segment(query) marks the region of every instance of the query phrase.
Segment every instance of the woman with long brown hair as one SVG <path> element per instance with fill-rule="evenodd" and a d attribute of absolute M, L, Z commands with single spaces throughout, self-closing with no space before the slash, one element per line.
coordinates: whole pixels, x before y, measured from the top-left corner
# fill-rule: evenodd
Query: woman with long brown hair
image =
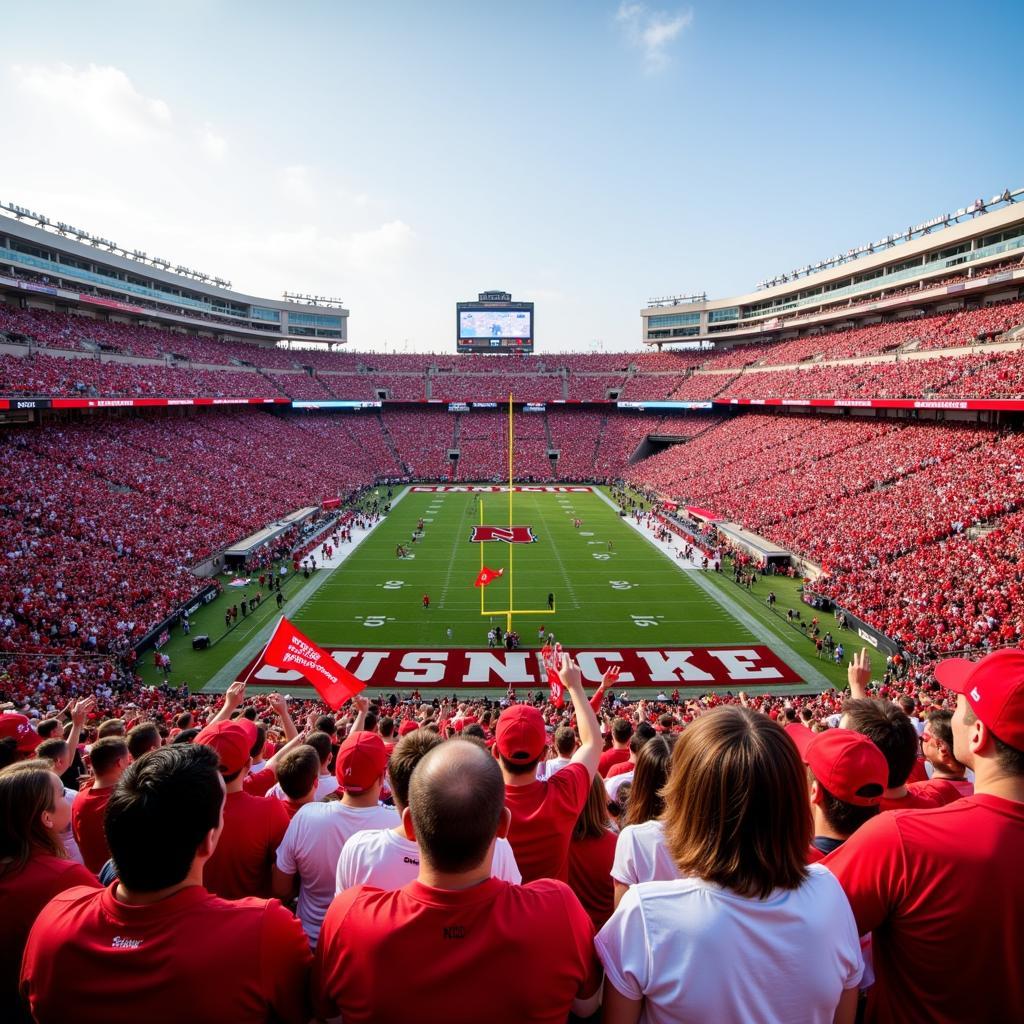
<path fill-rule="evenodd" d="M 611 872 L 614 894 L 613 899 L 616 907 L 630 886 L 641 882 L 675 879 L 679 874 L 666 845 L 664 830 L 664 787 L 680 748 L 678 739 L 673 749 L 663 736 L 655 736 L 645 744 L 638 754 L 633 781 L 618 791 L 623 811 L 620 819 L 622 827 L 618 838 Z"/>
<path fill-rule="evenodd" d="M 70 820 L 70 809 L 61 780 L 53 771 L 50 761 L 30 760 L 17 763 L 0 770 L 0 904 L 3 908 L 3 925 L 0 929 L 0 1020 L 22 1020 L 17 991 L 21 958 L 30 928 L 39 912 L 53 896 L 71 887 L 83 885 L 98 887 L 97 879 L 82 865 L 68 859 L 60 837 Z"/>
<path fill-rule="evenodd" d="M 663 789 L 667 781 L 671 757 L 671 746 L 664 736 L 658 735 L 648 740 L 638 753 L 630 791 L 625 806 L 623 826 L 638 825 L 661 816 L 664 809 Z"/>
<path fill-rule="evenodd" d="M 668 881 L 642 882 L 629 888 L 595 942 L 606 972 L 603 1020 L 608 1024 L 630 1024 L 642 1018 L 651 1024 L 702 1020 L 826 1024 L 853 1021 L 863 964 L 855 922 L 842 888 L 824 867 L 804 863 L 812 829 L 804 768 L 794 745 L 782 728 L 765 716 L 745 708 L 726 705 L 702 715 L 679 739 L 665 791 L 664 840 L 679 877 Z"/>

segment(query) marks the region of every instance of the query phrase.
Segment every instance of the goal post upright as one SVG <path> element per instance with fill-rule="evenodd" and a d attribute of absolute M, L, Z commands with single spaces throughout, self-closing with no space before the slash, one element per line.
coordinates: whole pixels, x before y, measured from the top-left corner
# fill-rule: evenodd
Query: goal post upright
<path fill-rule="evenodd" d="M 513 584 L 515 544 L 510 541 L 508 545 L 508 564 L 509 590 L 508 607 L 504 609 L 486 609 L 485 604 L 485 587 L 481 586 L 481 616 L 505 615 L 506 619 L 506 632 L 512 631 L 514 615 L 555 615 L 555 608 L 541 609 L 515 609 Z M 510 392 L 508 400 L 508 430 L 509 436 L 508 455 L 509 471 L 508 494 L 508 526 L 510 537 L 514 524 L 514 512 L 513 497 L 515 492 L 514 481 L 514 413 L 513 396 Z M 479 507 L 480 517 L 480 525 L 484 527 L 484 502 L 481 494 Z M 481 542 L 480 553 L 480 569 L 484 570 L 484 550 Z"/>

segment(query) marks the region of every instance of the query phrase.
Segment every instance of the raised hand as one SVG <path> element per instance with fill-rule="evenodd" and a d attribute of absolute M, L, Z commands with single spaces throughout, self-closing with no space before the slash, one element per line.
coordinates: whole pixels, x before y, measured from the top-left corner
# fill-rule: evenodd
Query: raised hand
<path fill-rule="evenodd" d="M 862 648 L 853 658 L 848 667 L 848 681 L 853 699 L 866 696 L 866 690 L 871 678 L 871 669 L 869 657 L 866 648 Z"/>

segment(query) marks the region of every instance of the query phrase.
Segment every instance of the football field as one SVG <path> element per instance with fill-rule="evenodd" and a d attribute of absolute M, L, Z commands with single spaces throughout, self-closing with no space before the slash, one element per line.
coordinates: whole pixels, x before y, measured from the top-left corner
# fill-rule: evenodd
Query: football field
<path fill-rule="evenodd" d="M 755 637 L 704 594 L 686 572 L 679 571 L 643 537 L 622 522 L 616 511 L 593 490 L 564 493 L 513 493 L 513 525 L 526 527 L 535 539 L 527 542 L 471 541 L 475 526 L 484 525 L 509 527 L 508 493 L 408 492 L 385 520 L 309 598 L 292 621 L 320 645 L 392 646 L 404 648 L 486 647 L 489 627 L 508 623 L 501 609 L 546 610 L 548 594 L 554 594 L 555 614 L 515 614 L 512 622 L 524 646 L 538 647 L 538 628 L 553 633 L 566 647 L 671 645 L 754 642 Z M 504 574 L 483 589 L 473 586 L 480 568 L 481 548 L 485 566 Z M 425 523 L 422 539 L 410 542 L 420 518 Z M 398 544 L 406 544 L 408 558 L 395 557 Z M 481 595 L 487 610 L 496 614 L 481 615 Z M 430 596 L 429 610 L 423 607 L 423 595 Z"/>
<path fill-rule="evenodd" d="M 620 516 L 603 488 L 582 486 L 519 488 L 513 493 L 510 535 L 508 489 L 416 485 L 396 490 L 393 510 L 354 546 L 343 545 L 341 563 L 318 569 L 307 581 L 299 573 L 286 584 L 283 615 L 377 693 L 442 690 L 475 693 L 544 688 L 546 684 L 536 653 L 549 633 L 577 657 L 590 688 L 612 664 L 622 669 L 620 688 L 633 695 L 667 692 L 695 695 L 714 690 L 797 693 L 844 685 L 845 666 L 816 657 L 812 641 L 785 618 L 789 608 L 810 612 L 800 599 L 799 580 L 763 577 L 751 593 L 736 585 L 727 572 L 718 574 L 687 565 Z M 174 667 L 169 681 L 221 692 L 232 680 L 248 677 L 251 686 L 307 695 L 313 691 L 298 675 L 264 667 L 248 675 L 279 617 L 272 601 L 225 630 L 224 607 L 238 600 L 241 592 L 228 588 L 193 617 L 192 630 L 211 636 L 208 650 L 193 651 L 190 638 L 175 630 L 166 648 Z M 488 649 L 488 630 L 507 627 L 510 602 L 519 650 Z M 482 564 L 500 575 L 484 588 L 473 586 L 481 568 Z M 140 669 L 148 682 L 163 681 L 158 671 L 144 661 Z M 849 632 L 842 637 L 848 659 L 858 641 Z M 875 670 L 880 677 L 885 657 L 869 651 Z M 778 595 L 774 612 L 765 605 L 769 589 Z M 837 632 L 830 614 L 821 628 Z M 554 611 L 548 614 L 548 594 L 554 597 Z M 421 519 L 424 531 L 412 542 Z M 409 556 L 396 555 L 401 544 Z"/>
<path fill-rule="evenodd" d="M 587 684 L 596 684 L 604 669 L 617 664 L 623 672 L 621 688 L 633 693 L 781 687 L 793 692 L 829 686 L 831 674 L 812 664 L 809 641 L 751 611 L 757 602 L 727 580 L 669 556 L 623 518 L 602 490 L 589 487 L 515 488 L 510 521 L 508 488 L 474 488 L 419 485 L 402 492 L 390 514 L 334 569 L 318 570 L 316 584 L 295 609 L 283 609 L 294 625 L 368 683 L 372 692 L 442 689 L 469 692 L 542 688 L 546 684 L 536 654 L 549 633 L 578 657 Z M 508 608 L 520 646 L 512 653 L 488 650 L 488 631 L 497 626 L 508 629 Z M 303 689 L 298 676 L 263 667 L 250 680 L 255 685 Z M 474 586 L 482 565 L 500 575 L 485 587 Z"/>

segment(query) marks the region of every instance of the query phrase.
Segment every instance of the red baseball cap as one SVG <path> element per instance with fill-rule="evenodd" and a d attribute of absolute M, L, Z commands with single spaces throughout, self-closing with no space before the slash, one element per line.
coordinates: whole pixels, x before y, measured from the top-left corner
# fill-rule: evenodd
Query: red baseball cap
<path fill-rule="evenodd" d="M 811 769 L 817 781 L 837 799 L 856 806 L 873 806 L 879 803 L 888 782 L 888 763 L 879 748 L 865 735 L 846 729 L 832 729 L 816 734 L 804 727 L 798 726 L 787 730 L 794 739 L 803 760 Z M 799 736 L 798 730 L 807 737 Z"/>
<path fill-rule="evenodd" d="M 935 677 L 947 689 L 963 694 L 976 715 L 1000 740 L 1017 749 L 1024 749 L 1024 651 L 1016 647 L 995 651 L 975 663 L 964 659 L 947 659 L 937 664 L 934 670 Z"/>
<path fill-rule="evenodd" d="M 418 729 L 419 728 L 418 723 L 410 719 L 406 719 L 400 724 L 398 732 L 400 736 L 404 736 Z"/>
<path fill-rule="evenodd" d="M 32 753 L 41 741 L 38 735 L 27 717 L 17 713 L 2 713 L 0 717 L 0 738 L 14 738 L 16 742 L 16 748 L 19 753 Z"/>
<path fill-rule="evenodd" d="M 218 755 L 221 763 L 220 770 L 224 775 L 232 775 L 241 771 L 249 760 L 251 749 L 255 741 L 255 729 L 250 722 L 251 731 L 243 726 L 242 720 L 235 721 L 221 721 L 205 727 L 195 738 L 195 743 L 211 746 Z"/>
<path fill-rule="evenodd" d="M 373 732 L 363 730 L 352 734 L 341 744 L 335 761 L 336 775 L 341 787 L 347 792 L 360 793 L 370 788 L 384 773 L 388 760 L 388 752 L 380 736 Z"/>
<path fill-rule="evenodd" d="M 538 760 L 545 750 L 547 739 L 543 716 L 536 708 L 526 705 L 515 705 L 500 714 L 495 733 L 496 742 L 500 754 L 510 761 L 527 763 Z"/>

